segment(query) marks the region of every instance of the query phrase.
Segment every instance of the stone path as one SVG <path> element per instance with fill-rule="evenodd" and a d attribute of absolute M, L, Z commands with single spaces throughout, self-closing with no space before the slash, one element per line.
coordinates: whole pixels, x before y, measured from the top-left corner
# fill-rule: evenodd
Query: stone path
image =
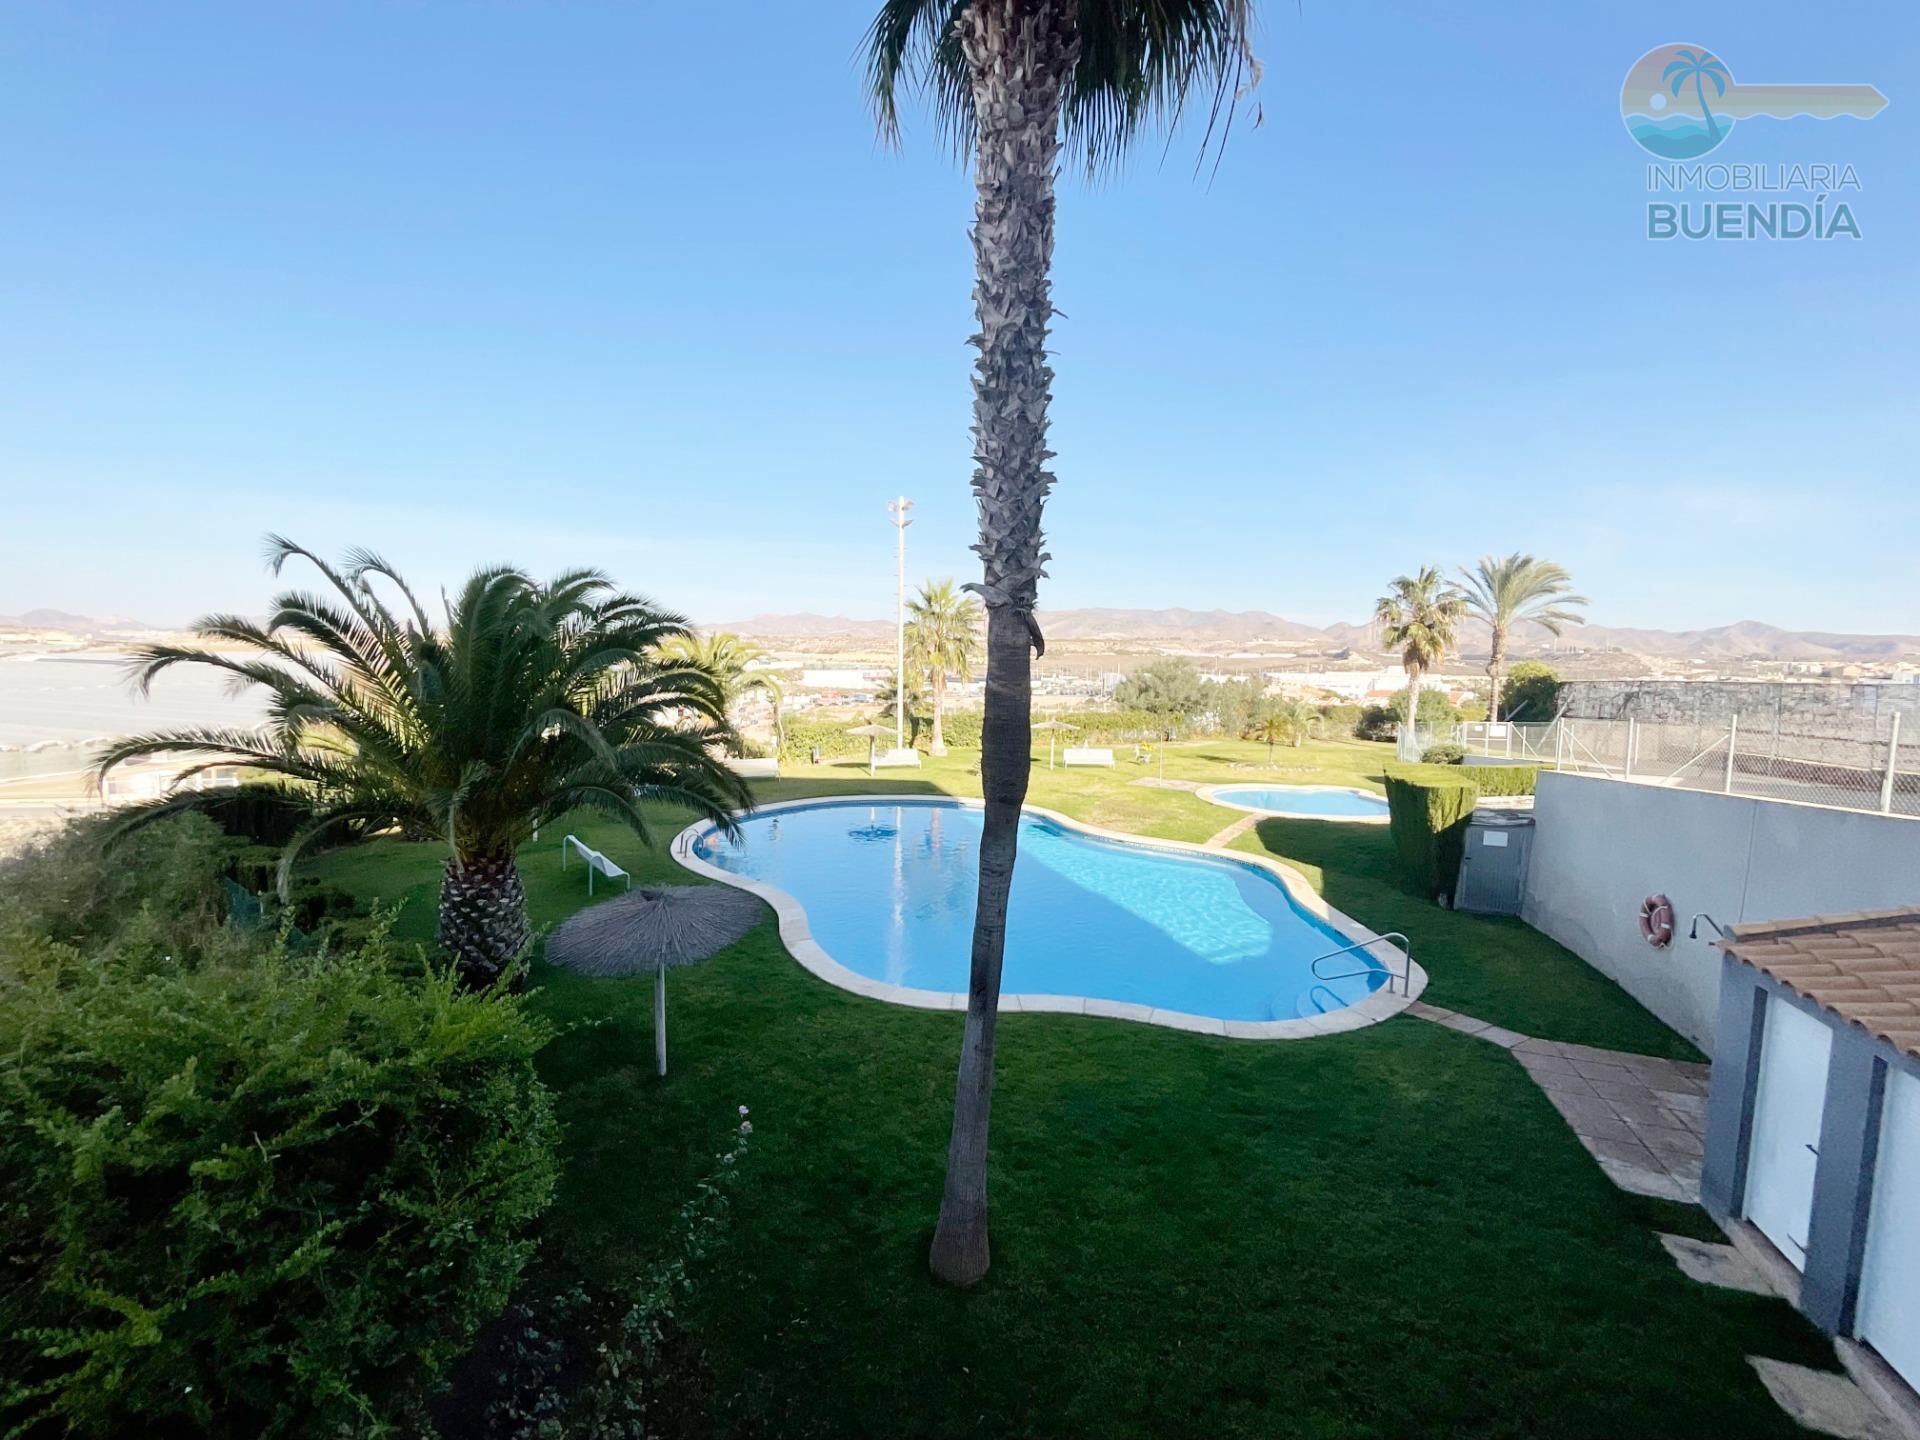
<path fill-rule="evenodd" d="M 1416 1002 L 1408 1013 L 1509 1049 L 1615 1184 L 1629 1192 L 1698 1204 L 1709 1067 L 1568 1043 L 1535 1039 L 1459 1013 Z"/>
<path fill-rule="evenodd" d="M 1257 825 L 1263 816 L 1256 814 L 1247 814 L 1216 833 L 1204 842 L 1206 848 L 1224 848 Z"/>
<path fill-rule="evenodd" d="M 1630 1192 L 1698 1204 L 1709 1066 L 1537 1039 L 1416 1000 L 1407 1013 L 1506 1049 L 1526 1069 L 1613 1183 Z M 1913 1440 L 1901 1423 L 1848 1374 L 1816 1370 L 1760 1356 L 1746 1358 L 1773 1399 L 1801 1426 L 1848 1440 Z M 1778 1295 L 1776 1285 L 1738 1248 L 1662 1233 L 1659 1240 L 1681 1271 L 1695 1281 L 1760 1295 Z"/>

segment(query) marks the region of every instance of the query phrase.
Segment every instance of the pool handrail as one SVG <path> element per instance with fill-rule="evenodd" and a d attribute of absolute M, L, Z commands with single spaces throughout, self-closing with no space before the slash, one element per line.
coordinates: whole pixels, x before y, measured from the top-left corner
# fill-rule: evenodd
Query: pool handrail
<path fill-rule="evenodd" d="M 1391 993 L 1393 980 L 1401 979 L 1404 993 L 1410 993 L 1410 977 L 1413 958 L 1410 938 L 1402 932 L 1388 932 L 1324 953 L 1310 962 L 1310 970 L 1317 980 L 1334 981 L 1372 973 L 1377 967 L 1369 966 L 1332 975 L 1325 974 L 1318 969 L 1321 962 L 1341 955 L 1363 950 L 1376 943 L 1397 941 L 1407 963 L 1406 972 L 1398 977 L 1390 968 L 1385 969 L 1388 979 L 1388 988 Z"/>

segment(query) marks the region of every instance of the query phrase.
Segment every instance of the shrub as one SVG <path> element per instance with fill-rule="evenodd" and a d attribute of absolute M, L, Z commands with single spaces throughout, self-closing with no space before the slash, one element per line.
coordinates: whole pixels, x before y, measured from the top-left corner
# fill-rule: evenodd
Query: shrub
<path fill-rule="evenodd" d="M 982 744 L 983 713 L 972 708 L 945 712 L 942 720 L 943 736 L 947 745 L 957 748 L 978 749 Z M 930 718 L 916 739 L 931 744 L 931 725 Z"/>
<path fill-rule="evenodd" d="M 1474 765 L 1465 767 L 1464 773 L 1472 778 L 1482 796 L 1530 796 L 1535 794 L 1539 767 L 1534 765 Z"/>
<path fill-rule="evenodd" d="M 186 814 L 133 833 L 108 854 L 102 847 L 106 821 L 99 817 L 72 822 L 36 846 L 0 865 L 0 928 L 98 952 L 109 947 L 158 961 L 188 961 L 216 934 L 227 907 L 225 881 L 236 847 L 207 817 Z"/>
<path fill-rule="evenodd" d="M 1558 713 L 1562 679 L 1552 666 L 1537 660 L 1524 660 L 1513 665 L 1504 679 L 1500 695 L 1501 718 L 1523 722 L 1540 723 L 1551 721 Z"/>
<path fill-rule="evenodd" d="M 1405 889 L 1424 898 L 1450 901 L 1457 882 L 1467 824 L 1480 794 L 1469 771 L 1449 766 L 1388 767 L 1385 782 L 1398 876 Z"/>
<path fill-rule="evenodd" d="M 1384 705 L 1371 704 L 1362 708 L 1353 726 L 1356 738 L 1369 741 L 1383 741 L 1393 739 L 1397 722 L 1394 712 Z"/>
<path fill-rule="evenodd" d="M 306 961 L 259 942 L 251 955 L 145 972 L 14 931 L 0 936 L 0 1251 L 0 1429 L 84 1435 L 370 1435 L 410 1423 L 422 1388 L 503 1305 L 532 1248 L 526 1227 L 549 1203 L 556 1177 L 556 1121 L 532 1060 L 547 1034 L 516 998 L 466 994 L 449 974 L 399 975 L 380 944 Z"/>
<path fill-rule="evenodd" d="M 1356 734 L 1366 708 L 1354 703 L 1339 703 L 1327 707 L 1321 715 L 1326 734 L 1333 735 Z"/>
<path fill-rule="evenodd" d="M 801 763 L 809 758 L 813 747 L 818 746 L 826 759 L 867 755 L 869 747 L 868 737 L 847 735 L 847 725 L 813 719 L 797 718 L 784 721 L 780 758 Z"/>
<path fill-rule="evenodd" d="M 1451 743 L 1440 743 L 1428 747 L 1421 756 L 1422 763 L 1441 765 L 1458 765 L 1463 763 L 1466 753 L 1462 746 Z"/>
<path fill-rule="evenodd" d="M 1436 689 L 1422 688 L 1420 695 L 1416 719 L 1420 725 L 1431 726 L 1450 725 L 1458 719 L 1460 713 L 1443 692 Z M 1404 722 L 1407 712 L 1407 696 L 1404 690 L 1394 696 L 1386 708 L 1395 723 Z"/>

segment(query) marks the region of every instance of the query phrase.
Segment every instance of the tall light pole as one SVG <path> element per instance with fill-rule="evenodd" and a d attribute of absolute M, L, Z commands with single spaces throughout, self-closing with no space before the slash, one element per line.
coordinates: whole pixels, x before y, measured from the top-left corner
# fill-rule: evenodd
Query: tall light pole
<path fill-rule="evenodd" d="M 905 710 L 904 563 L 904 530 L 911 522 L 908 515 L 913 503 L 902 496 L 889 503 L 888 509 L 897 532 L 896 641 L 895 750 L 904 749 Z"/>

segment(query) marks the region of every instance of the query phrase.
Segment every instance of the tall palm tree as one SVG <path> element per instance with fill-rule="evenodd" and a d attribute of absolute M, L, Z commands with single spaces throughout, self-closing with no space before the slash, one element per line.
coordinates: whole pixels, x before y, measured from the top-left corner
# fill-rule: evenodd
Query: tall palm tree
<path fill-rule="evenodd" d="M 1514 626 L 1524 622 L 1536 623 L 1558 637 L 1564 624 L 1577 624 L 1584 618 L 1573 608 L 1591 603 L 1584 597 L 1573 593 L 1570 574 L 1560 565 L 1517 552 L 1503 558 L 1483 557 L 1472 571 L 1461 568 L 1469 612 L 1486 622 L 1490 631 L 1490 655 L 1486 670 L 1490 677 L 1489 720 L 1499 721 L 1502 676 L 1508 641 Z"/>
<path fill-rule="evenodd" d="M 1715 87 L 1717 96 L 1724 96 L 1730 73 L 1725 65 L 1709 52 L 1682 48 L 1676 51 L 1678 58 L 1669 63 L 1663 71 L 1663 79 L 1669 83 L 1671 93 L 1677 98 L 1686 80 L 1693 79 L 1696 96 L 1710 138 L 1716 145 L 1722 136 L 1704 92 L 1704 80 L 1711 80 Z"/>
<path fill-rule="evenodd" d="M 730 631 L 688 633 L 674 637 L 659 646 L 660 659 L 703 671 L 717 684 L 728 723 L 728 746 L 737 753 L 742 747 L 736 730 L 732 728 L 732 716 L 737 705 L 750 693 L 759 693 L 770 704 L 776 753 L 781 743 L 783 689 L 777 677 L 765 669 L 750 668 L 768 656 L 766 651 Z"/>
<path fill-rule="evenodd" d="M 1392 582 L 1388 594 L 1377 601 L 1374 619 L 1382 626 L 1381 641 L 1386 648 L 1401 650 L 1403 667 L 1408 676 L 1408 726 L 1417 724 L 1421 676 L 1440 662 L 1456 646 L 1459 623 L 1466 617 L 1468 601 L 1464 593 L 1449 583 L 1435 567 L 1423 567 L 1413 576 L 1399 576 Z"/>
<path fill-rule="evenodd" d="M 282 894 L 300 851 L 329 831 L 355 840 L 386 831 L 447 846 L 437 933 L 468 984 L 481 989 L 516 973 L 531 936 L 515 851 L 539 827 L 580 806 L 599 809 L 625 822 L 644 844 L 652 840 L 639 801 L 668 801 L 732 829 L 732 812 L 751 803 L 743 782 L 708 754 L 707 741 L 726 724 L 720 690 L 706 671 L 657 659 L 661 646 L 686 632 L 685 619 L 613 586 L 600 572 L 573 569 L 541 585 L 511 567 L 483 568 L 470 576 L 436 628 L 396 570 L 368 551 L 351 551 L 338 569 L 289 540 L 271 537 L 267 555 L 275 575 L 294 556 L 313 563 L 334 593 L 327 597 L 292 590 L 275 597 L 265 624 L 229 614 L 203 618 L 194 633 L 227 651 L 157 644 L 137 652 L 132 673 L 140 690 L 177 664 L 217 670 L 266 693 L 268 720 L 258 731 L 202 727 L 124 738 L 99 756 L 100 775 L 134 757 L 162 754 L 205 756 L 179 778 L 235 763 L 261 776 L 246 791 L 296 813 L 300 821 L 279 861 Z M 122 815 L 118 832 L 171 814 L 233 803 L 234 791 L 178 791 Z M 374 579 L 390 581 L 405 603 L 399 614 L 375 594 Z M 674 723 L 691 714 L 699 729 Z"/>
<path fill-rule="evenodd" d="M 1031 654 L 1045 650 L 1034 613 L 1043 565 L 1041 514 L 1052 481 L 1047 444 L 1051 372 L 1048 362 L 1056 175 L 1063 145 L 1072 145 L 1092 171 L 1116 162 L 1148 121 L 1175 121 L 1191 94 L 1210 96 L 1209 137 L 1225 134 L 1244 78 L 1258 78 L 1248 45 L 1253 0 L 884 0 L 868 35 L 869 75 L 882 136 L 897 139 L 900 96 L 916 88 L 929 96 L 939 121 L 962 154 L 971 149 L 976 192 L 975 259 L 974 475 L 984 576 L 976 586 L 987 607 L 987 690 L 983 723 L 982 778 L 985 806 L 967 1010 L 944 1192 L 929 1264 L 937 1277 L 961 1286 L 977 1282 L 988 1269 L 987 1155 L 998 997 L 1019 819 L 1030 770 Z"/>
<path fill-rule="evenodd" d="M 946 755 L 943 725 L 946 684 L 949 675 L 962 681 L 970 680 L 979 651 L 982 610 L 977 598 L 958 589 L 951 578 L 924 583 L 916 597 L 909 602 L 907 642 L 910 662 L 929 677 L 932 701 L 931 755 Z"/>

